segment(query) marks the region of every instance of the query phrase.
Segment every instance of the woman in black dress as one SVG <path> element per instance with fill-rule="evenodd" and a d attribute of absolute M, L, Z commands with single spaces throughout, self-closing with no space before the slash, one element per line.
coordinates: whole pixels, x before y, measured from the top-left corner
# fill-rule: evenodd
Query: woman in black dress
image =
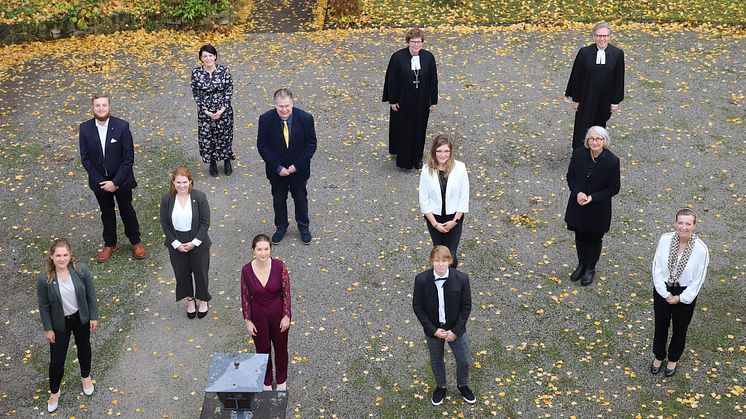
<path fill-rule="evenodd" d="M 200 155 L 203 161 L 210 164 L 210 173 L 213 177 L 218 175 L 217 160 L 224 160 L 224 175 L 230 175 L 233 171 L 231 161 L 235 159 L 232 149 L 234 116 L 231 102 L 233 91 L 233 86 L 231 74 L 225 66 L 216 64 L 217 52 L 213 46 L 205 45 L 199 49 L 199 57 L 203 65 L 195 68 L 192 72 L 191 81 L 192 93 L 198 109 L 198 135 Z"/>
<path fill-rule="evenodd" d="M 576 148 L 571 159 L 566 179 L 571 192 L 566 209 L 565 220 L 568 229 L 575 232 L 575 241 L 579 264 L 570 277 L 573 282 L 582 279 L 582 285 L 591 285 L 595 275 L 595 266 L 601 255 L 603 235 L 609 231 L 612 211 L 611 198 L 620 192 L 620 160 L 607 148 L 610 142 L 608 131 L 601 126 L 592 126 L 585 136 L 585 147 Z"/>
<path fill-rule="evenodd" d="M 412 28 L 405 37 L 408 46 L 394 53 L 391 57 L 387 68 L 382 101 L 390 103 L 389 153 L 396 155 L 396 165 L 402 169 L 421 168 L 429 113 L 434 110 L 438 100 L 438 86 L 436 62 L 432 53 L 422 48 L 425 37 L 419 28 Z"/>

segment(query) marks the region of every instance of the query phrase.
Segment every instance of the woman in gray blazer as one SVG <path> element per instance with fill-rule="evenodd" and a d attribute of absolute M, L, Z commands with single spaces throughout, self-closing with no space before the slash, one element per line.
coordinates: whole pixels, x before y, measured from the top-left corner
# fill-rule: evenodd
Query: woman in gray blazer
<path fill-rule="evenodd" d="M 83 392 L 87 395 L 93 394 L 94 388 L 90 375 L 91 357 L 90 333 L 97 328 L 99 317 L 95 289 L 90 272 L 85 264 L 76 262 L 73 256 L 70 244 L 66 239 L 57 239 L 52 244 L 46 256 L 45 267 L 37 282 L 37 291 L 39 310 L 44 330 L 44 338 L 50 345 L 50 363 L 49 367 L 50 393 L 47 406 L 50 413 L 57 410 L 60 392 L 60 385 L 64 375 L 64 367 L 70 340 L 71 332 L 74 336 L 81 373 Z"/>
<path fill-rule="evenodd" d="M 181 166 L 172 171 L 169 192 L 162 197 L 160 205 L 160 221 L 165 238 L 164 244 L 168 250 L 176 281 L 176 302 L 186 297 L 188 301 L 187 314 L 189 319 L 206 317 L 209 309 L 208 303 L 211 299 L 208 289 L 208 277 L 211 243 L 208 233 L 210 222 L 210 210 L 208 201 L 204 193 L 193 188 L 192 174 L 188 168 Z M 199 309 L 195 305 L 195 297 L 199 302 Z"/>

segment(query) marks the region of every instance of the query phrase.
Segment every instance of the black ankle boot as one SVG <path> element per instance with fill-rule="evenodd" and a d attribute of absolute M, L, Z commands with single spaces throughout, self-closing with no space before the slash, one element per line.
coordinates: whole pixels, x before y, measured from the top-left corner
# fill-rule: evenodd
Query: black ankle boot
<path fill-rule="evenodd" d="M 230 176 L 232 174 L 233 170 L 232 166 L 231 161 L 230 159 L 225 159 L 224 162 L 224 173 L 226 176 Z"/>
<path fill-rule="evenodd" d="M 572 272 L 571 277 L 571 281 L 578 281 L 583 275 L 586 269 L 585 265 L 579 263 L 575 270 Z"/>
<path fill-rule="evenodd" d="M 595 267 L 587 267 L 582 277 L 581 284 L 583 286 L 587 286 L 591 284 L 593 282 L 595 274 Z"/>
<path fill-rule="evenodd" d="M 211 160 L 210 163 L 210 167 L 209 172 L 211 176 L 217 176 L 218 174 L 218 170 L 217 165 L 215 160 Z"/>

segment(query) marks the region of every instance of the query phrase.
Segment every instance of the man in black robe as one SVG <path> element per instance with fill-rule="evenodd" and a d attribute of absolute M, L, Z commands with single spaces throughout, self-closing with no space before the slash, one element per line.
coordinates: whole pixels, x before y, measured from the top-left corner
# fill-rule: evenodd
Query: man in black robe
<path fill-rule="evenodd" d="M 576 111 L 573 138 L 573 149 L 583 146 L 586 133 L 591 126 L 598 126 L 605 127 L 612 113 L 616 112 L 618 105 L 624 98 L 624 51 L 609 43 L 611 30 L 608 24 L 602 22 L 595 26 L 593 32 L 595 44 L 581 48 L 575 59 L 566 90 L 565 95 L 572 98 L 573 107 Z"/>
<path fill-rule="evenodd" d="M 396 165 L 402 169 L 421 168 L 427 125 L 430 111 L 434 110 L 438 100 L 437 71 L 436 64 L 433 54 L 422 48 L 423 34 L 418 28 L 413 28 L 407 33 L 406 40 L 409 46 L 398 51 L 392 55 L 387 68 L 382 101 L 390 103 L 389 146 L 389 154 L 396 154 Z"/>

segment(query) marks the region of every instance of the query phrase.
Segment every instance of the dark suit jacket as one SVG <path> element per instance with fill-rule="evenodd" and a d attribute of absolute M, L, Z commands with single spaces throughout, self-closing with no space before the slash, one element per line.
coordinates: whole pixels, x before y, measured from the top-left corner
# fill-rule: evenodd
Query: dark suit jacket
<path fill-rule="evenodd" d="M 450 330 L 459 337 L 466 332 L 466 323 L 469 317 L 471 309 L 471 296 L 469 279 L 467 275 L 453 268 L 449 268 L 449 277 L 443 285 L 446 321 L 443 330 Z M 412 305 L 415 314 L 422 325 L 425 335 L 432 337 L 439 327 L 438 307 L 439 303 L 436 285 L 432 268 L 418 274 L 415 279 Z"/>
<path fill-rule="evenodd" d="M 65 331 L 65 320 L 58 282 L 56 278 L 50 283 L 46 282 L 47 277 L 46 272 L 42 272 L 37 282 L 37 293 L 39 310 L 44 330 Z M 96 298 L 96 293 L 91 274 L 86 265 L 81 262 L 77 262 L 77 271 L 72 264 L 68 265 L 74 287 L 79 308 L 80 323 L 84 324 L 91 320 L 98 320 L 99 315 Z"/>
<path fill-rule="evenodd" d="M 105 155 L 102 150 L 95 119 L 91 119 L 81 124 L 79 128 L 79 145 L 82 164 L 87 172 L 89 187 L 95 192 L 101 192 L 99 184 L 104 181 L 111 181 L 122 190 L 131 189 L 137 186 L 133 172 L 134 152 L 133 139 L 127 121 L 111 116 L 109 120 L 108 131 L 105 146 Z"/>
<path fill-rule="evenodd" d="M 282 121 L 275 109 L 269 110 L 260 116 L 258 124 L 258 131 L 257 148 L 262 158 L 265 162 L 266 174 L 270 182 L 281 179 L 279 171 L 292 165 L 296 168 L 297 172 L 289 176 L 290 180 L 296 179 L 307 180 L 310 176 L 310 169 L 311 159 L 317 149 L 317 139 L 312 115 L 298 108 L 293 108 L 290 129 L 289 147 L 285 144 Z"/>
<path fill-rule="evenodd" d="M 589 150 L 584 147 L 577 147 L 573 153 L 566 177 L 570 193 L 565 216 L 565 220 L 570 230 L 604 233 L 609 231 L 612 213 L 612 197 L 620 192 L 620 161 L 610 150 L 606 149 L 597 157 L 596 167 L 591 171 L 592 163 Z M 577 195 L 580 191 L 592 196 L 592 202 L 582 207 L 577 203 Z"/>
<path fill-rule="evenodd" d="M 211 242 L 208 233 L 210 222 L 210 209 L 208 201 L 205 194 L 199 190 L 193 189 L 191 193 L 192 207 L 192 217 L 191 230 L 193 237 L 203 242 L 200 246 L 210 246 Z M 172 214 L 176 199 L 175 195 L 168 193 L 162 196 L 160 207 L 160 222 L 165 238 L 164 244 L 167 248 L 172 249 L 171 243 L 176 239 L 176 232 L 172 223 Z"/>

